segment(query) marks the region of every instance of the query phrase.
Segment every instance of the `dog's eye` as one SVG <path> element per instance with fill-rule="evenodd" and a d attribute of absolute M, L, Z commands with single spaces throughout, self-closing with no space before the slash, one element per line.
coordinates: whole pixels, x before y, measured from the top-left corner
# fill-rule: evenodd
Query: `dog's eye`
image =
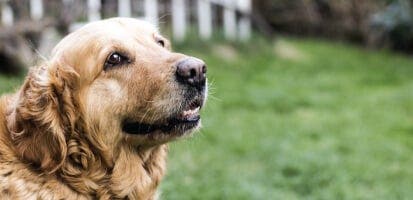
<path fill-rule="evenodd" d="M 109 64 L 116 65 L 121 63 L 122 61 L 122 56 L 117 53 L 112 53 L 109 57 L 106 62 Z"/>
<path fill-rule="evenodd" d="M 158 44 L 163 47 L 165 47 L 165 43 L 164 40 L 160 39 L 157 40 L 157 44 Z"/>
<path fill-rule="evenodd" d="M 127 60 L 128 59 L 124 56 L 116 52 L 115 52 L 111 54 L 110 54 L 105 63 L 105 64 L 104 68 L 107 69 L 107 68 L 122 64 L 126 62 Z"/>

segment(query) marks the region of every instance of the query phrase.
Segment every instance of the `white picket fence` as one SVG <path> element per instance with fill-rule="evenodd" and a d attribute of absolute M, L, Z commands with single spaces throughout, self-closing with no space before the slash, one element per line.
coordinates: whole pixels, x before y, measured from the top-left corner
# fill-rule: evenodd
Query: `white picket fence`
<path fill-rule="evenodd" d="M 224 33 L 226 38 L 232 40 L 238 39 L 243 40 L 250 38 L 251 32 L 251 22 L 250 18 L 251 10 L 251 0 L 171 0 L 171 11 L 172 21 L 173 37 L 177 40 L 184 40 L 189 26 L 188 18 L 190 10 L 188 7 L 188 1 L 196 1 L 197 9 L 196 8 L 197 23 L 199 36 L 203 39 L 209 39 L 213 31 L 213 18 L 211 10 L 212 6 L 221 6 L 223 9 L 223 24 Z M 156 25 L 159 23 L 158 0 L 144 0 L 144 16 L 136 16 L 132 13 L 131 4 L 133 0 L 118 0 L 117 4 L 118 10 L 118 16 L 127 17 L 136 17 L 143 18 Z M 102 18 L 101 10 L 102 6 L 100 0 L 85 0 L 87 3 L 87 21 L 95 21 Z M 14 14 L 7 0 L 2 0 L 0 5 L 1 7 L 1 21 L 3 26 L 12 26 L 14 23 Z M 32 20 L 41 20 L 46 12 L 48 11 L 44 10 L 43 0 L 30 0 L 30 16 Z M 73 2 L 73 0 L 62 0 L 63 4 L 67 5 Z M 84 22 L 73 22 L 74 29 Z"/>

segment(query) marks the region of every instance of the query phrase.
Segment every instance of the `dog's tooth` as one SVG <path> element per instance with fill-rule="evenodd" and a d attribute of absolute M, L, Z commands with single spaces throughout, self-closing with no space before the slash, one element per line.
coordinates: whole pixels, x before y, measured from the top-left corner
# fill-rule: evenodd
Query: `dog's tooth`
<path fill-rule="evenodd" d="M 197 108 L 185 110 L 181 112 L 180 117 L 182 119 L 187 118 L 191 118 L 193 116 L 197 115 L 200 109 L 200 107 L 195 107 Z"/>
<path fill-rule="evenodd" d="M 200 109 L 199 105 L 198 107 L 195 108 L 194 111 L 196 114 Z"/>
<path fill-rule="evenodd" d="M 196 108 L 189 111 L 191 112 L 189 113 L 193 114 L 197 114 L 199 110 L 199 107 Z"/>

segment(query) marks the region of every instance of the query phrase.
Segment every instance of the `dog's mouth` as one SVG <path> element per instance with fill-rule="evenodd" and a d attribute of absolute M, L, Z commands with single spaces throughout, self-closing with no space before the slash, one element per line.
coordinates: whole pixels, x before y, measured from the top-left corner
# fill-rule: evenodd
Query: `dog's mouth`
<path fill-rule="evenodd" d="M 122 128 L 125 133 L 136 135 L 147 135 L 152 133 L 159 132 L 159 131 L 164 134 L 182 134 L 188 131 L 197 127 L 200 121 L 200 116 L 199 112 L 202 107 L 203 98 L 197 98 L 189 103 L 179 112 L 166 120 L 164 120 L 165 122 L 157 124 L 147 124 L 147 123 L 124 121 Z"/>

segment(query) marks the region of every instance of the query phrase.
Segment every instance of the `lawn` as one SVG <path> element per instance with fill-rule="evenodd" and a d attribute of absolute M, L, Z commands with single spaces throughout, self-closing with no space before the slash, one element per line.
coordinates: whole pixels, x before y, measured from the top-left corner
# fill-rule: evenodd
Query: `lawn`
<path fill-rule="evenodd" d="M 262 39 L 245 44 L 235 44 L 219 42 L 209 43 L 194 41 L 175 47 L 179 51 L 199 57 L 205 60 L 209 68 L 210 96 L 206 107 L 203 112 L 203 129 L 192 137 L 172 144 L 170 150 L 168 173 L 161 186 L 162 199 L 180 200 L 191 199 L 327 199 L 413 199 L 413 58 L 384 51 L 371 51 L 344 44 L 316 40 L 283 38 L 275 42 Z M 10 84 L 8 78 L 0 77 L 0 91 L 10 91 L 19 81 L 13 78 Z"/>

